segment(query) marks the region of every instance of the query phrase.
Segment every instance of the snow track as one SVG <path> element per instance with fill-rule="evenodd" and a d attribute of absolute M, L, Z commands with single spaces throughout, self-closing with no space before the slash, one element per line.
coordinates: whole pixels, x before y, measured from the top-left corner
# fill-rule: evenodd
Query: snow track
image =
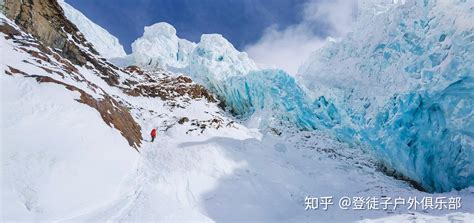
<path fill-rule="evenodd" d="M 165 132 L 159 132 L 155 143 L 146 142 L 141 151 L 141 157 L 135 175 L 123 184 L 125 189 L 122 198 L 92 213 L 70 219 L 76 221 L 101 220 L 119 222 L 142 221 L 165 221 L 169 222 L 190 221 L 304 221 L 352 221 L 367 218 L 376 218 L 408 213 L 406 210 L 388 211 L 344 211 L 335 206 L 326 211 L 321 210 L 305 211 L 304 200 L 305 196 L 333 196 L 337 198 L 344 196 L 387 196 L 394 197 L 425 196 L 430 195 L 415 190 L 404 182 L 396 180 L 377 171 L 366 155 L 359 152 L 318 133 L 304 133 L 284 138 L 269 135 L 261 137 L 258 132 L 241 126 L 237 129 L 228 129 L 197 135 L 182 134 L 184 126 L 176 126 Z M 469 191 L 460 192 L 466 199 L 465 204 L 473 200 L 471 196 L 465 196 Z M 466 206 L 461 211 L 473 212 L 472 207 Z M 441 215 L 448 212 L 435 212 L 429 214 Z"/>

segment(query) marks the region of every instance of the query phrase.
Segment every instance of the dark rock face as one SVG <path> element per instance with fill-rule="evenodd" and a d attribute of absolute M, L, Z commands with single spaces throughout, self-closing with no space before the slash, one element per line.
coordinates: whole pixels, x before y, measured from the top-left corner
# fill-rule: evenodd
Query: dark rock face
<path fill-rule="evenodd" d="M 87 62 L 86 55 L 80 50 L 79 45 L 82 45 L 86 47 L 92 52 L 97 54 L 90 43 L 89 44 L 73 23 L 66 19 L 62 10 L 56 0 L 27 0 L 23 1 L 15 0 L 5 0 L 4 4 L 6 16 L 12 20 L 25 31 L 31 34 L 46 45 L 52 48 L 61 50 L 64 57 L 79 65 L 83 65 Z M 72 38 L 73 42 L 69 41 L 68 42 L 69 36 Z"/>
<path fill-rule="evenodd" d="M 98 75 L 110 85 L 115 86 L 119 84 L 119 78 L 115 67 L 108 63 L 100 60 L 97 52 L 89 42 L 88 42 L 73 23 L 66 18 L 62 9 L 56 0 L 5 0 L 4 5 L 5 15 L 16 23 L 24 31 L 32 35 L 37 39 L 63 57 L 77 65 L 83 66 L 90 62 L 94 68 L 98 71 Z"/>

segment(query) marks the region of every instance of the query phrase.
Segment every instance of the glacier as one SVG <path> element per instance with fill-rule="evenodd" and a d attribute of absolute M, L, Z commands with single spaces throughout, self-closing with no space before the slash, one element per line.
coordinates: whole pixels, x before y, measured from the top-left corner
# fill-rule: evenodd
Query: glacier
<path fill-rule="evenodd" d="M 123 47 L 115 36 L 111 35 L 108 31 L 96 24 L 79 11 L 67 3 L 63 0 L 58 0 L 59 4 L 62 8 L 66 17 L 74 24 L 85 37 L 93 45 L 95 50 L 102 56 L 106 58 L 124 57 L 126 54 Z"/>
<path fill-rule="evenodd" d="M 339 42 L 329 44 L 315 53 L 300 67 L 297 77 L 312 97 L 323 95 L 334 100 L 336 107 L 343 110 L 359 141 L 367 144 L 377 158 L 387 166 L 420 183 L 422 187 L 428 191 L 437 192 L 463 188 L 474 185 L 474 119 L 473 104 L 474 98 L 473 71 L 474 41 L 473 12 L 474 5 L 472 1 L 410 1 L 386 2 L 381 1 L 364 6 L 371 6 L 363 12 L 355 28 L 356 32 L 350 34 Z"/>
<path fill-rule="evenodd" d="M 324 130 L 338 139 L 363 148 L 373 155 L 380 164 L 410 180 L 418 183 L 426 191 L 439 192 L 465 188 L 474 185 L 474 115 L 473 108 L 474 94 L 473 83 L 474 29 L 472 23 L 474 5 L 472 1 L 360 1 L 358 20 L 355 25 L 354 32 L 337 41 L 328 41 L 325 46 L 312 54 L 294 76 L 277 69 L 264 69 L 256 65 L 245 52 L 240 52 L 220 34 L 204 34 L 198 44 L 178 38 L 174 27 L 165 23 L 159 23 L 145 28 L 144 35 L 133 43 L 133 53 L 126 58 L 128 65 L 134 64 L 151 68 L 166 69 L 185 73 L 214 92 L 232 113 L 248 123 L 262 129 L 275 129 L 293 126 L 301 130 Z"/>
<path fill-rule="evenodd" d="M 387 4 L 381 0 L 374 5 L 368 0 L 366 21 L 394 16 L 388 19 L 412 24 L 400 10 L 419 16 L 436 9 L 435 17 L 450 13 L 453 19 L 432 19 L 432 28 L 438 22 L 448 22 L 462 27 L 449 26 L 451 34 L 440 34 L 431 28 L 424 34 L 416 34 L 423 42 L 432 37 L 445 45 L 448 56 L 437 56 L 442 50 L 423 46 L 418 47 L 429 53 L 412 56 L 402 41 L 398 59 L 379 67 L 386 50 L 391 52 L 391 39 L 374 31 L 367 25 L 359 29 L 375 34 L 366 40 L 356 34 L 330 43 L 311 57 L 296 76 L 277 69 L 264 69 L 258 66 L 243 52 L 239 52 L 220 34 L 207 34 L 187 48 L 181 48 L 174 27 L 167 24 L 151 25 L 143 45 L 163 51 L 147 52 L 145 47 L 113 61 L 134 64 L 136 59 L 147 57 L 139 67 L 115 68 L 83 47 L 92 63 L 98 62 L 115 73 L 120 83 L 109 83 L 104 77 L 114 77 L 101 69 L 72 64 L 60 54 L 46 47 L 0 12 L 0 51 L 10 56 L 2 58 L 0 68 L 6 73 L 0 76 L 2 111 L 2 175 L 2 202 L 10 204 L 3 207 L 0 216 L 5 221 L 226 221 L 345 221 L 377 222 L 394 221 L 473 221 L 474 187 L 440 194 L 428 194 L 377 170 L 376 160 L 418 182 L 431 192 L 462 188 L 471 184 L 472 150 L 468 147 L 472 131 L 472 34 L 469 24 L 473 7 L 463 1 L 445 10 L 442 2 L 421 8 L 416 4 L 399 1 Z M 450 208 L 439 209 L 409 208 L 380 210 L 368 209 L 352 211 L 335 207 L 322 211 L 307 211 L 304 207 L 305 196 L 329 196 L 336 198 L 347 196 L 382 198 L 407 198 L 407 204 L 425 197 L 454 198 L 463 198 L 455 214 Z M 142 143 L 137 154 L 123 133 L 129 131 L 105 120 L 103 114 L 116 120 L 115 108 L 124 108 L 139 126 Z M 216 101 L 177 92 L 196 85 L 187 76 L 165 70 L 177 70 L 204 84 L 215 93 L 239 121 L 221 109 Z M 53 9 L 53 14 L 62 13 L 54 3 L 32 8 L 22 18 Z M 84 104 L 84 94 L 97 103 L 112 97 L 111 108 L 107 110 Z M 158 140 L 150 143 L 148 133 L 153 127 L 159 131 Z M 426 67 L 435 68 L 422 80 L 417 79 L 417 72 L 425 71 Z M 139 86 L 146 90 L 132 96 L 128 89 Z M 166 89 L 166 98 L 158 97 L 151 91 Z M 56 27 L 71 26 L 67 20 L 60 19 Z M 44 0 L 24 1 L 25 5 L 42 4 Z M 384 25 L 390 34 L 405 36 Z M 52 22 L 51 17 L 40 17 Z"/>
<path fill-rule="evenodd" d="M 322 97 L 312 102 L 298 85 L 295 79 L 290 75 L 281 70 L 275 69 L 266 69 L 262 70 L 249 72 L 247 75 L 230 77 L 224 80 L 215 80 L 207 84 L 212 91 L 221 96 L 221 98 L 232 113 L 245 120 L 254 118 L 255 114 L 262 114 L 255 117 L 260 119 L 255 127 L 266 128 L 274 128 L 294 124 L 301 129 L 325 129 L 333 127 L 341 122 L 341 118 L 335 106 Z"/>

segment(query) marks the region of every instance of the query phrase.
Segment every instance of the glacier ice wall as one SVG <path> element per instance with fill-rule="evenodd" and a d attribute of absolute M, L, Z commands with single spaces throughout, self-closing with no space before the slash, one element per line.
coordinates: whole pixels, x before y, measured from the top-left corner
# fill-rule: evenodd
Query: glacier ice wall
<path fill-rule="evenodd" d="M 264 128 L 293 125 L 301 129 L 324 129 L 345 142 L 360 144 L 371 152 L 378 161 L 408 178 L 417 182 L 428 191 L 444 191 L 463 188 L 474 185 L 474 105 L 473 62 L 474 54 L 473 1 L 460 0 L 438 1 L 415 0 L 411 1 L 361 0 L 359 7 L 359 17 L 353 32 L 339 41 L 328 42 L 326 46 L 314 53 L 300 68 L 295 78 L 280 70 L 261 69 L 243 52 L 239 52 L 225 38 L 217 34 L 203 35 L 198 44 L 184 43 L 176 35 L 176 31 L 171 25 L 159 24 L 145 29 L 145 36 L 136 41 L 132 56 L 138 65 L 174 69 L 184 72 L 208 87 L 219 96 L 233 113 L 245 120 L 249 120 Z"/>
<path fill-rule="evenodd" d="M 210 87 L 234 112 L 244 118 L 259 117 L 261 126 L 272 126 L 283 123 L 291 123 L 303 129 L 326 129 L 341 139 L 366 145 L 378 160 L 388 167 L 419 183 L 428 191 L 442 191 L 465 188 L 474 184 L 474 148 L 473 75 L 473 51 L 472 2 L 460 1 L 398 1 L 393 3 L 386 1 L 375 1 L 365 7 L 374 7 L 360 11 L 365 13 L 357 23 L 356 31 L 338 42 L 332 42 L 312 56 L 300 69 L 297 81 L 280 70 L 262 70 L 248 62 L 246 55 L 241 55 L 230 45 L 214 40 L 195 48 L 186 72 Z"/>
<path fill-rule="evenodd" d="M 276 127 L 290 125 L 295 125 L 302 129 L 325 129 L 333 127 L 341 122 L 341 118 L 337 110 L 332 103 L 328 102 L 323 96 L 314 101 L 310 101 L 306 94 L 299 86 L 293 77 L 281 70 L 275 69 L 267 69 L 263 70 L 252 71 L 245 75 L 240 75 L 232 76 L 222 80 L 214 80 L 206 85 L 220 97 L 232 112 L 244 120 L 254 118 L 259 118 L 258 127 Z"/>
<path fill-rule="evenodd" d="M 251 119 L 259 114 L 265 114 L 258 117 L 259 121 L 255 124 L 261 127 L 282 126 L 281 122 L 297 126 L 304 129 L 328 128 L 339 122 L 331 121 L 337 114 L 335 107 L 322 96 L 314 102 L 310 101 L 306 94 L 298 85 L 293 77 L 281 70 L 260 69 L 245 52 L 240 52 L 227 40 L 221 34 L 204 34 L 197 44 L 179 38 L 174 27 L 166 23 L 158 23 L 145 28 L 143 36 L 136 40 L 132 45 L 133 53 L 124 59 L 127 66 L 132 64 L 151 69 L 166 69 L 185 73 L 191 76 L 193 80 L 205 85 L 215 93 L 227 106 L 234 114 L 246 120 Z"/>
<path fill-rule="evenodd" d="M 75 24 L 80 31 L 85 37 L 103 57 L 108 58 L 120 57 L 124 57 L 126 54 L 122 46 L 117 38 L 112 35 L 106 30 L 93 22 L 80 12 L 70 5 L 63 0 L 58 1 L 64 12 L 66 17 L 74 24 Z"/>
<path fill-rule="evenodd" d="M 428 191 L 443 191 L 463 188 L 474 184 L 474 87 L 473 82 L 474 70 L 474 3 L 470 1 L 417 1 L 372 4 L 372 8 L 363 10 L 365 14 L 360 19 L 354 32 L 339 42 L 330 44 L 312 55 L 299 71 L 298 78 L 308 92 L 314 97 L 321 95 L 334 99 L 336 106 L 349 118 L 357 137 L 370 146 L 376 156 L 389 167 L 418 182 Z"/>

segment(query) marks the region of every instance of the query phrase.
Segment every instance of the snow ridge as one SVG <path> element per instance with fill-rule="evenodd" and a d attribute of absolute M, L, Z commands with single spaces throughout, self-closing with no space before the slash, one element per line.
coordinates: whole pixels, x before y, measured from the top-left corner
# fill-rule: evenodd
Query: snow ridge
<path fill-rule="evenodd" d="M 93 22 L 78 10 L 74 8 L 63 0 L 58 0 L 58 2 L 62 8 L 67 19 L 74 23 L 80 31 L 85 37 L 94 47 L 100 54 L 102 56 L 106 58 L 123 57 L 126 55 L 122 45 L 120 44 L 118 39 L 112 35 L 106 30 Z"/>

